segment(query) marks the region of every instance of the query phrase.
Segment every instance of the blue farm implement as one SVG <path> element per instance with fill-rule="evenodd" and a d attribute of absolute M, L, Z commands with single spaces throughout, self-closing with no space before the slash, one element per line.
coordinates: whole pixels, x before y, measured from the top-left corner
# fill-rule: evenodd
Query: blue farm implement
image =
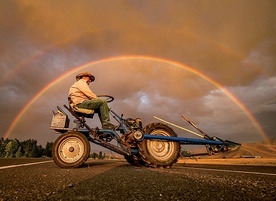
<path fill-rule="evenodd" d="M 69 128 L 70 120 L 66 112 L 57 106 L 58 111 L 54 113 L 51 125 L 51 129 L 61 134 L 56 140 L 53 147 L 53 158 L 56 164 L 63 168 L 72 168 L 81 166 L 88 159 L 90 152 L 90 142 L 99 145 L 124 156 L 127 162 L 133 165 L 153 167 L 170 167 L 177 162 L 181 152 L 181 145 L 185 145 L 189 144 L 196 145 L 205 145 L 209 153 L 223 152 L 238 148 L 241 144 L 215 137 L 211 137 L 198 128 L 195 124 L 182 115 L 183 118 L 202 134 L 199 134 L 156 117 L 159 120 L 164 122 L 151 123 L 143 127 L 142 122 L 140 118 L 123 118 L 123 115 L 119 116 L 114 111 L 110 109 L 110 115 L 118 122 L 118 126 L 114 130 L 94 128 L 90 127 L 86 122 L 86 118 L 93 118 L 95 111 L 91 110 L 84 110 L 72 105 L 64 105 L 74 118 L 75 128 Z M 178 137 L 174 130 L 169 125 L 175 126 L 192 133 L 203 139 L 199 139 Z M 115 99 L 108 95 L 99 95 L 99 97 L 105 97 L 108 103 Z"/>

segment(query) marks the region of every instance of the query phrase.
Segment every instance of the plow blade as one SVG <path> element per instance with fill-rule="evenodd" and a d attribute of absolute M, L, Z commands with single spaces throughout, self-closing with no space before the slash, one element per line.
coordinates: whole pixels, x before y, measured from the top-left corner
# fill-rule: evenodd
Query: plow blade
<path fill-rule="evenodd" d="M 218 140 L 224 143 L 225 147 L 225 148 L 220 150 L 220 148 L 219 150 L 217 146 L 216 149 L 212 150 L 210 150 L 216 152 L 214 151 L 218 150 L 218 152 L 224 151 L 233 151 L 239 148 L 242 145 L 239 143 L 227 140 L 223 140 L 217 137 L 211 137 L 205 133 L 205 132 L 200 129 L 192 122 L 186 117 L 183 114 L 182 117 L 184 119 L 191 125 L 201 133 L 203 138 L 210 140 Z M 226 150 L 225 149 L 226 147 Z"/>
<path fill-rule="evenodd" d="M 182 144 L 192 144 L 205 145 L 206 148 L 209 155 L 220 152 L 225 152 L 237 150 L 241 145 L 240 143 L 235 142 L 227 140 L 223 140 L 217 137 L 211 137 L 199 128 L 192 122 L 186 117 L 183 114 L 182 117 L 185 120 L 196 129 L 196 130 L 200 132 L 200 134 L 172 123 L 164 120 L 155 116 L 153 117 L 165 123 L 183 130 L 202 138 L 204 139 L 199 139 L 181 138 L 175 139 L 175 141 L 179 141 L 181 145 Z M 163 140 L 169 140 L 167 139 L 163 138 Z"/>
<path fill-rule="evenodd" d="M 224 141 L 228 144 L 227 145 L 231 151 L 237 150 L 241 145 L 242 144 L 231 141 L 227 140 L 226 140 Z"/>

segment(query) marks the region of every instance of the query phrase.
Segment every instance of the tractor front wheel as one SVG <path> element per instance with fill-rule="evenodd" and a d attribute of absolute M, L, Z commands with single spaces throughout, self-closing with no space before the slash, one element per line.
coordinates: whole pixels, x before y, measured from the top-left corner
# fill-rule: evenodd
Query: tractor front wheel
<path fill-rule="evenodd" d="M 75 168 L 80 166 L 85 163 L 85 162 L 88 158 L 90 153 L 90 145 L 88 140 L 82 133 L 76 132 L 68 132 L 58 137 L 54 144 L 53 149 L 53 153 L 52 153 L 54 161 L 57 165 L 63 168 Z"/>

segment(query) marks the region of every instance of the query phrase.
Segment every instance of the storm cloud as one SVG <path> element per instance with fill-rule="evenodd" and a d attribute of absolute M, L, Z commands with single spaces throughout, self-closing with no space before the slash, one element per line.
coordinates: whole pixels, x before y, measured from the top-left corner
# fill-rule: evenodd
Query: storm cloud
<path fill-rule="evenodd" d="M 120 114 L 124 113 L 125 117 L 141 117 L 145 124 L 154 121 L 154 115 L 189 128 L 188 124 L 181 119 L 181 114 L 186 115 L 208 134 L 240 142 L 248 142 L 265 140 L 241 108 L 212 83 L 192 72 L 188 68 L 198 71 L 223 86 L 239 99 L 256 119 L 268 137 L 275 137 L 276 101 L 276 78 L 275 57 L 276 53 L 275 0 L 257 1 L 199 1 L 128 1 L 124 0 L 114 1 L 62 0 L 58 1 L 12 0 L 2 0 L 0 4 L 0 63 L 1 73 L 0 77 L 1 109 L 0 136 L 8 135 L 9 138 L 26 139 L 32 138 L 43 144 L 58 137 L 49 129 L 52 113 L 56 106 L 66 103 L 68 89 L 74 81 L 75 74 L 70 75 L 42 94 L 25 112 L 11 130 L 7 133 L 15 119 L 30 100 L 51 82 L 73 69 L 92 62 L 93 64 L 80 70 L 89 71 L 96 75 L 96 81 L 89 86 L 98 94 L 109 94 L 115 96 L 115 101 L 110 104 L 111 108 Z M 99 122 L 95 116 L 91 124 L 96 126 Z M 178 131 L 181 136 L 194 137 L 189 134 Z M 133 54 L 137 59 L 127 59 Z M 120 59 L 109 61 L 111 57 Z M 96 60 L 102 62 L 95 64 Z M 189 67 L 184 69 L 181 65 Z"/>

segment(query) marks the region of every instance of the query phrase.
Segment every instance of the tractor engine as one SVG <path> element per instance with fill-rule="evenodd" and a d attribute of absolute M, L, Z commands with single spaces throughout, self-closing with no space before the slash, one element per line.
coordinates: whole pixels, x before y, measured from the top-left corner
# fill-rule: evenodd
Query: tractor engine
<path fill-rule="evenodd" d="M 142 122 L 140 118 L 133 119 L 131 118 L 127 118 L 125 121 L 127 126 L 129 127 L 131 131 L 138 129 L 142 129 Z"/>
<path fill-rule="evenodd" d="M 144 135 L 143 131 L 142 122 L 140 118 L 132 119 L 133 118 L 129 118 L 125 119 L 125 122 L 130 131 L 122 136 L 122 139 L 128 144 L 133 145 L 142 140 L 143 140 Z"/>

